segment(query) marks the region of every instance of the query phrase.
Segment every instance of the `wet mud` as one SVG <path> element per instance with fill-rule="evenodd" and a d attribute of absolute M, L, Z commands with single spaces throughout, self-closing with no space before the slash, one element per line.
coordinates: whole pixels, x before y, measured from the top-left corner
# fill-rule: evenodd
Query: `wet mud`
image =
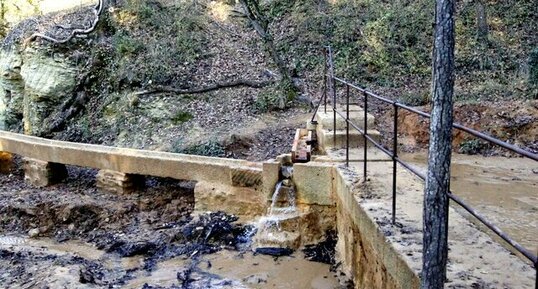
<path fill-rule="evenodd" d="M 97 191 L 94 182 L 96 170 L 68 166 L 69 178 L 62 183 L 45 188 L 35 188 L 25 184 L 23 172 L 18 168 L 8 175 L 0 175 L 0 287 L 5 288 L 347 288 L 338 280 L 339 276 L 331 265 L 308 261 L 300 251 L 277 257 L 258 254 L 251 251 L 251 238 L 257 230 L 252 225 L 240 224 L 237 217 L 223 212 L 194 212 L 194 183 L 160 178 L 147 178 L 144 189 L 128 195 L 118 195 Z M 287 271 L 297 272 L 291 275 Z"/>

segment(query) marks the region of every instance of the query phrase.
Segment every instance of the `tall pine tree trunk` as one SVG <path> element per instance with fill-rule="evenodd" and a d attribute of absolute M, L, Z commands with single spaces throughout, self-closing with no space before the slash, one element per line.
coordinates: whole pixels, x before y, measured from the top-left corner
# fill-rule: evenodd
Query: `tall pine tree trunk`
<path fill-rule="evenodd" d="M 454 45 L 455 41 L 454 24 L 455 0 L 437 0 L 435 15 L 435 34 L 432 71 L 433 76 L 432 85 L 433 102 L 430 130 L 430 139 L 428 163 L 428 169 L 424 199 L 423 244 L 423 259 L 421 289 L 436 289 L 443 288 L 446 277 L 447 252 L 448 246 L 447 240 L 448 212 L 448 197 L 450 178 L 450 169 L 453 111 L 454 61 Z"/>

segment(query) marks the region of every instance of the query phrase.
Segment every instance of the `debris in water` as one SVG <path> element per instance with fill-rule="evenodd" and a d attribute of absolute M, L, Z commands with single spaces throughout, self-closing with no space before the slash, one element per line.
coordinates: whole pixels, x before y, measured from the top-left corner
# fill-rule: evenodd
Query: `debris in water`
<path fill-rule="evenodd" d="M 337 237 L 336 232 L 332 231 L 328 231 L 326 234 L 326 239 L 318 244 L 306 246 L 303 251 L 307 260 L 328 264 L 333 265 L 336 263 L 335 256 L 335 249 L 337 241 Z"/>
<path fill-rule="evenodd" d="M 288 256 L 292 254 L 295 250 L 288 248 L 268 247 L 263 247 L 265 248 L 256 248 L 255 252 L 259 254 L 268 255 L 276 257 Z"/>

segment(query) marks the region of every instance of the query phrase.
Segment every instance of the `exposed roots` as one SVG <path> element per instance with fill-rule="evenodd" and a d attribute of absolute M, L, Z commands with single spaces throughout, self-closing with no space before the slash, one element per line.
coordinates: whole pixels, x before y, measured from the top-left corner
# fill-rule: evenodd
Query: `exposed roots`
<path fill-rule="evenodd" d="M 95 14 L 95 18 L 89 28 L 75 28 L 71 26 L 69 27 L 65 26 L 57 25 L 57 27 L 65 30 L 71 30 L 70 34 L 67 38 L 63 39 L 58 39 L 54 37 L 41 33 L 35 33 L 30 36 L 24 40 L 24 46 L 28 46 L 32 42 L 39 38 L 58 44 L 62 44 L 66 43 L 75 37 L 91 34 L 95 30 L 100 19 L 100 17 L 104 9 L 104 0 L 99 0 L 99 3 L 94 7 L 93 11 Z"/>
<path fill-rule="evenodd" d="M 271 81 L 260 82 L 256 82 L 248 80 L 240 79 L 240 80 L 225 82 L 218 82 L 212 85 L 204 87 L 188 89 L 182 89 L 171 87 L 159 87 L 152 89 L 133 93 L 134 96 L 148 95 L 160 93 L 189 94 L 195 94 L 204 93 L 225 88 L 241 87 L 262 88 L 269 85 L 275 83 Z"/>

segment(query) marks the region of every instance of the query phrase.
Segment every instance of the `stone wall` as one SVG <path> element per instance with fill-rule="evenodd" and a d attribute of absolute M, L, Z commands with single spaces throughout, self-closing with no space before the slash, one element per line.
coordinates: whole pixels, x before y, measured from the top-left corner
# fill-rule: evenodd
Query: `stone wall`
<path fill-rule="evenodd" d="M 419 289 L 420 281 L 418 277 L 387 240 L 375 222 L 368 215 L 360 205 L 355 196 L 361 192 L 360 187 L 354 185 L 339 169 L 336 180 L 337 233 L 338 231 L 337 257 L 342 263 L 341 271 L 354 280 L 356 289 L 370 289 L 374 288 L 389 289 Z"/>

